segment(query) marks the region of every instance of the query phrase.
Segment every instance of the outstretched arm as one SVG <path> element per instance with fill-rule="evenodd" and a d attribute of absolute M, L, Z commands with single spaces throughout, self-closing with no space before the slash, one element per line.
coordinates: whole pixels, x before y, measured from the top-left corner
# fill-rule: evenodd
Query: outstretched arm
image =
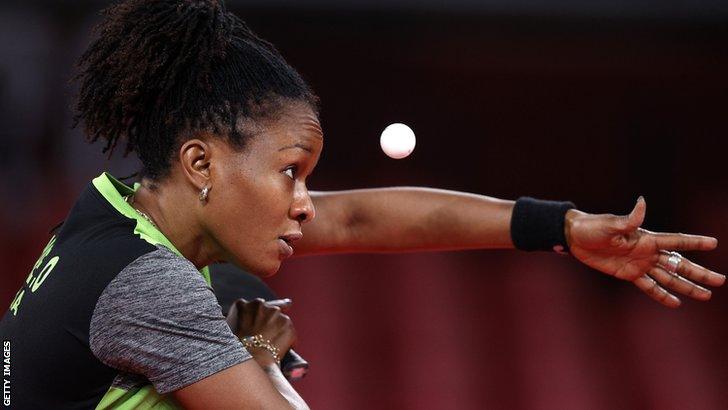
<path fill-rule="evenodd" d="M 296 246 L 296 255 L 351 252 L 385 252 L 493 248 L 513 248 L 510 236 L 510 221 L 514 202 L 473 194 L 426 188 L 399 187 L 395 188 L 366 189 L 332 192 L 311 192 L 317 216 L 313 221 L 303 227 L 304 237 Z"/>
<path fill-rule="evenodd" d="M 351 252 L 396 252 L 434 250 L 513 248 L 510 229 L 514 202 L 479 195 L 435 189 L 402 187 L 311 193 L 318 217 L 304 227 L 304 237 L 296 247 L 296 255 Z M 646 213 L 646 203 L 641 197 L 630 214 L 622 216 L 607 214 L 594 215 L 571 209 L 564 216 L 564 234 L 572 255 L 581 262 L 604 273 L 631 282 L 651 297 L 666 306 L 677 307 L 681 301 L 672 293 L 679 293 L 701 300 L 709 300 L 711 292 L 695 283 L 719 287 L 726 281 L 724 276 L 695 264 L 684 258 L 675 266 L 669 263 L 669 251 L 712 250 L 718 246 L 715 238 L 696 235 L 651 232 L 641 228 Z"/>

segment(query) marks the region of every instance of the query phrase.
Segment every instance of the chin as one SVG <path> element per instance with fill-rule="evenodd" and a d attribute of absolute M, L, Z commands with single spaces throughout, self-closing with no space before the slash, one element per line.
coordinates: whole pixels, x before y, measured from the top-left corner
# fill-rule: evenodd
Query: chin
<path fill-rule="evenodd" d="M 281 265 L 280 261 L 276 261 L 276 262 L 270 265 L 266 266 L 261 266 L 254 270 L 254 274 L 259 277 L 264 278 L 270 277 L 276 274 L 279 270 Z"/>
<path fill-rule="evenodd" d="M 274 270 L 260 272 L 260 273 L 256 275 L 262 278 L 267 278 L 275 275 L 278 271 L 278 269 L 274 269 Z"/>
<path fill-rule="evenodd" d="M 281 261 L 277 259 L 273 259 L 267 262 L 261 260 L 255 261 L 248 261 L 246 262 L 241 259 L 231 259 L 228 260 L 234 265 L 256 276 L 263 278 L 270 277 L 276 274 L 279 270 L 281 265 Z"/>

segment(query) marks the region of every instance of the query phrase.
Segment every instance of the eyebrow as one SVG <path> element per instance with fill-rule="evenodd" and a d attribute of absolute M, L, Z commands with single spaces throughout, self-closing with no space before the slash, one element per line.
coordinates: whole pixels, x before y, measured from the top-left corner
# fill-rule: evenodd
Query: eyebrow
<path fill-rule="evenodd" d="M 298 148 L 302 149 L 310 153 L 312 153 L 312 148 L 306 145 L 300 144 L 301 143 L 297 143 L 292 145 L 283 147 L 278 150 L 279 152 L 285 150 L 289 149 Z"/>

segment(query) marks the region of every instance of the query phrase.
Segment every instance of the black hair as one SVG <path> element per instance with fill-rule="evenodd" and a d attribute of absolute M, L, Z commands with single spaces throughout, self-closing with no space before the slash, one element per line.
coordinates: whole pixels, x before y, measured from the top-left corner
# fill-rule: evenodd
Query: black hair
<path fill-rule="evenodd" d="M 82 120 L 88 141 L 106 140 L 103 150 L 111 155 L 120 140 L 126 139 L 125 155 L 135 151 L 144 166 L 143 174 L 154 179 L 165 176 L 182 133 L 201 130 L 227 137 L 232 144 L 242 149 L 251 133 L 241 130 L 240 121 L 274 118 L 286 100 L 303 101 L 318 113 L 318 100 L 297 71 L 288 64 L 272 44 L 260 38 L 239 18 L 226 10 L 222 1 L 208 0 L 126 0 L 111 6 L 103 11 L 103 19 L 95 28 L 97 37 L 80 58 L 77 79 L 80 85 L 74 126 Z"/>

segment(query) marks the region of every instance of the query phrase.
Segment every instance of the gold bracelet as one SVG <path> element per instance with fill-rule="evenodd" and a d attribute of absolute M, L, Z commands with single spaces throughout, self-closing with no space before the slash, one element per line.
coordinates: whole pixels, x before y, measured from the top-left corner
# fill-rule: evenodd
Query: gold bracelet
<path fill-rule="evenodd" d="M 239 338 L 246 349 L 255 348 L 262 348 L 268 351 L 273 357 L 276 363 L 280 364 L 280 353 L 279 349 L 272 344 L 270 340 L 264 339 L 261 334 Z"/>

